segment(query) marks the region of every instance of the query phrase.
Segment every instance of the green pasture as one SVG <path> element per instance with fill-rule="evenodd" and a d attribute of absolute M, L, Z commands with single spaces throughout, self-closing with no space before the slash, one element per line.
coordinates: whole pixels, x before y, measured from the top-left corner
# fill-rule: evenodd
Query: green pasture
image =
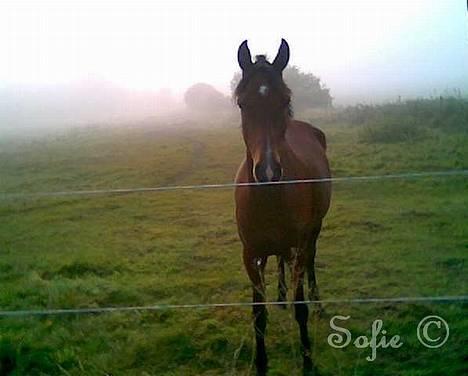
<path fill-rule="evenodd" d="M 162 303 L 185 304 L 251 301 L 250 285 L 241 263 L 241 247 L 236 231 L 232 189 L 218 189 L 108 195 L 22 198 L 0 195 L 0 308 L 4 310 L 136 306 Z M 321 234 L 317 259 L 318 282 L 322 299 L 467 295 L 468 215 L 468 180 L 466 176 L 359 182 L 334 183 L 332 205 Z M 253 353 L 254 341 L 250 307 L 213 308 L 36 317 L 0 318 L 0 374 L 23 375 L 254 375 Z M 222 125 L 209 129 L 189 122 L 183 125 L 76 128 L 30 139 L 0 139 L 0 193 L 11 193 L 142 187 L 231 182 L 244 152 L 239 126 Z M 463 375 L 466 369 L 468 321 L 466 303 L 412 303 L 328 304 L 322 317 L 309 317 L 309 331 L 314 344 L 313 357 L 321 375 Z M 424 137 L 395 142 L 366 142 L 363 126 L 323 125 L 328 141 L 333 176 L 353 176 L 468 168 L 468 133 L 428 128 Z M 270 307 L 267 334 L 270 375 L 301 375 L 298 331 L 292 310 Z M 329 319 L 335 315 L 352 316 L 345 325 L 354 336 L 369 335 L 373 320 L 382 319 L 388 337 L 399 334 L 404 344 L 400 349 L 378 349 L 376 361 L 366 361 L 371 349 L 334 349 L 328 345 Z M 417 322 L 431 314 L 443 317 L 450 326 L 450 336 L 445 345 L 437 349 L 424 348 L 416 337 Z M 276 300 L 275 259 L 271 259 L 267 269 L 268 299 Z"/>

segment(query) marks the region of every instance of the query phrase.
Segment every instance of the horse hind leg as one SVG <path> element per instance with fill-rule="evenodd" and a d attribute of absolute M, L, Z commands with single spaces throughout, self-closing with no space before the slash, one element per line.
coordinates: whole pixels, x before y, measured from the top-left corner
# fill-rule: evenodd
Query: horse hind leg
<path fill-rule="evenodd" d="M 285 302 L 287 299 L 287 287 L 285 275 L 285 261 L 283 256 L 279 255 L 277 256 L 278 278 L 278 297 L 277 301 L 280 302 Z M 286 309 L 286 304 L 280 304 L 279 307 L 283 309 Z"/>
<path fill-rule="evenodd" d="M 321 229 L 320 225 L 312 234 L 309 242 L 307 248 L 307 265 L 308 287 L 308 299 L 311 301 L 319 301 L 320 299 L 319 288 L 318 290 L 315 268 L 315 259 L 317 248 L 317 240 Z M 323 308 L 321 304 L 317 302 L 312 305 L 313 312 L 319 314 L 323 313 Z"/>

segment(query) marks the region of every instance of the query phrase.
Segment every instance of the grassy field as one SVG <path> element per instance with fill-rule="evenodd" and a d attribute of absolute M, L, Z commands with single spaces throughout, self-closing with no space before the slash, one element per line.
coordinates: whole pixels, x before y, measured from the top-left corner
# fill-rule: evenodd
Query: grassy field
<path fill-rule="evenodd" d="M 235 228 L 233 192 L 229 189 L 112 195 L 27 198 L 0 197 L 0 306 L 2 310 L 144 305 L 162 303 L 250 302 L 250 287 L 241 262 L 241 248 Z M 317 259 L 319 288 L 323 299 L 345 298 L 461 295 L 467 293 L 468 213 L 468 179 L 455 177 L 335 183 L 331 208 L 320 239 Z M 0 319 L 0 374 L 28 375 L 254 375 L 253 356 L 254 342 L 250 307 L 176 310 Z M 149 127 L 87 128 L 69 130 L 30 140 L 0 140 L 0 192 L 28 192 L 141 187 L 165 185 L 231 182 L 245 150 L 237 127 L 200 128 L 189 124 L 158 129 Z M 377 303 L 373 304 L 328 304 L 324 316 L 310 319 L 309 329 L 314 345 L 314 358 L 321 375 L 462 375 L 466 371 L 467 303 Z M 329 154 L 334 176 L 365 175 L 468 168 L 468 133 L 445 131 L 429 128 L 424 137 L 398 142 L 363 142 L 361 126 L 324 125 L 329 144 Z M 284 311 L 271 307 L 266 339 L 272 375 L 301 375 L 298 331 L 291 308 Z M 404 344 L 400 349 L 379 349 L 375 362 L 366 361 L 371 349 L 334 349 L 328 345 L 329 321 L 333 315 L 351 315 L 345 326 L 355 335 L 369 335 L 372 321 L 382 318 L 389 337 L 399 333 Z M 416 336 L 417 323 L 428 314 L 441 315 L 451 327 L 448 342 L 440 349 L 423 348 Z M 275 261 L 267 266 L 268 299 L 276 299 Z"/>

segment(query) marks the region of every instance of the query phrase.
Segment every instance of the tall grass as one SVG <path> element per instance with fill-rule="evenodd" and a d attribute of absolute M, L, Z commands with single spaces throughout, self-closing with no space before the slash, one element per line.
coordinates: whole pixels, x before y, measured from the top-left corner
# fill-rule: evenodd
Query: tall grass
<path fill-rule="evenodd" d="M 359 141 L 366 143 L 391 143 L 421 140 L 434 132 L 453 133 L 468 133 L 468 99 L 460 97 L 440 97 L 436 98 L 416 99 L 378 105 L 361 104 L 318 114 L 307 114 L 310 121 L 319 125 L 327 125 L 333 123 L 339 123 L 359 127 Z"/>
<path fill-rule="evenodd" d="M 361 125 L 370 122 L 377 121 L 384 118 L 392 118 L 401 120 L 406 122 L 411 121 L 418 125 L 433 127 L 439 127 L 447 129 L 468 129 L 468 99 L 452 97 L 438 97 L 440 98 L 421 99 L 417 99 L 379 105 L 365 105 L 361 104 L 348 107 L 341 112 L 340 116 L 342 120 L 354 125 Z"/>
<path fill-rule="evenodd" d="M 419 140 L 430 134 L 429 130 L 437 129 L 443 132 L 468 132 L 468 100 L 461 98 L 450 97 L 446 98 L 440 97 L 436 99 L 418 99 L 380 105 L 359 105 L 346 108 L 341 115 L 342 119 L 349 124 L 361 126 L 359 137 L 360 141 L 370 143 L 387 143 Z"/>

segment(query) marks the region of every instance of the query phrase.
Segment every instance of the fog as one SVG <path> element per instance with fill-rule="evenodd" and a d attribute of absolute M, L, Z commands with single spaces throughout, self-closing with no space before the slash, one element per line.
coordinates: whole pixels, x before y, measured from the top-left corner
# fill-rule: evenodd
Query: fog
<path fill-rule="evenodd" d="M 468 39 L 466 2 L 461 0 L 365 1 L 326 0 L 308 1 L 137 1 L 15 1 L 2 1 L 0 8 L 0 44 L 2 51 L 0 62 L 0 130 L 102 122 L 113 123 L 179 114 L 185 112 L 183 96 L 188 87 L 200 82 L 210 84 L 226 96 L 230 95 L 229 83 L 238 68 L 236 59 L 237 47 L 246 38 L 253 54 L 267 54 L 270 58 L 274 57 L 281 38 L 287 39 L 291 48 L 290 64 L 318 76 L 331 91 L 334 106 L 353 104 L 360 102 L 376 103 L 405 98 L 439 95 L 456 88 L 465 96 L 468 92 Z"/>
<path fill-rule="evenodd" d="M 110 82 L 95 79 L 68 84 L 34 85 L 16 85 L 1 89 L 1 107 L 0 120 L 12 126 L 33 122 L 39 126 L 56 125 L 65 122 L 77 125 L 92 122 L 105 122 L 112 123 L 147 117 L 169 115 L 181 110 L 183 106 L 181 99 L 174 95 L 170 89 L 148 90 L 119 87 Z"/>

